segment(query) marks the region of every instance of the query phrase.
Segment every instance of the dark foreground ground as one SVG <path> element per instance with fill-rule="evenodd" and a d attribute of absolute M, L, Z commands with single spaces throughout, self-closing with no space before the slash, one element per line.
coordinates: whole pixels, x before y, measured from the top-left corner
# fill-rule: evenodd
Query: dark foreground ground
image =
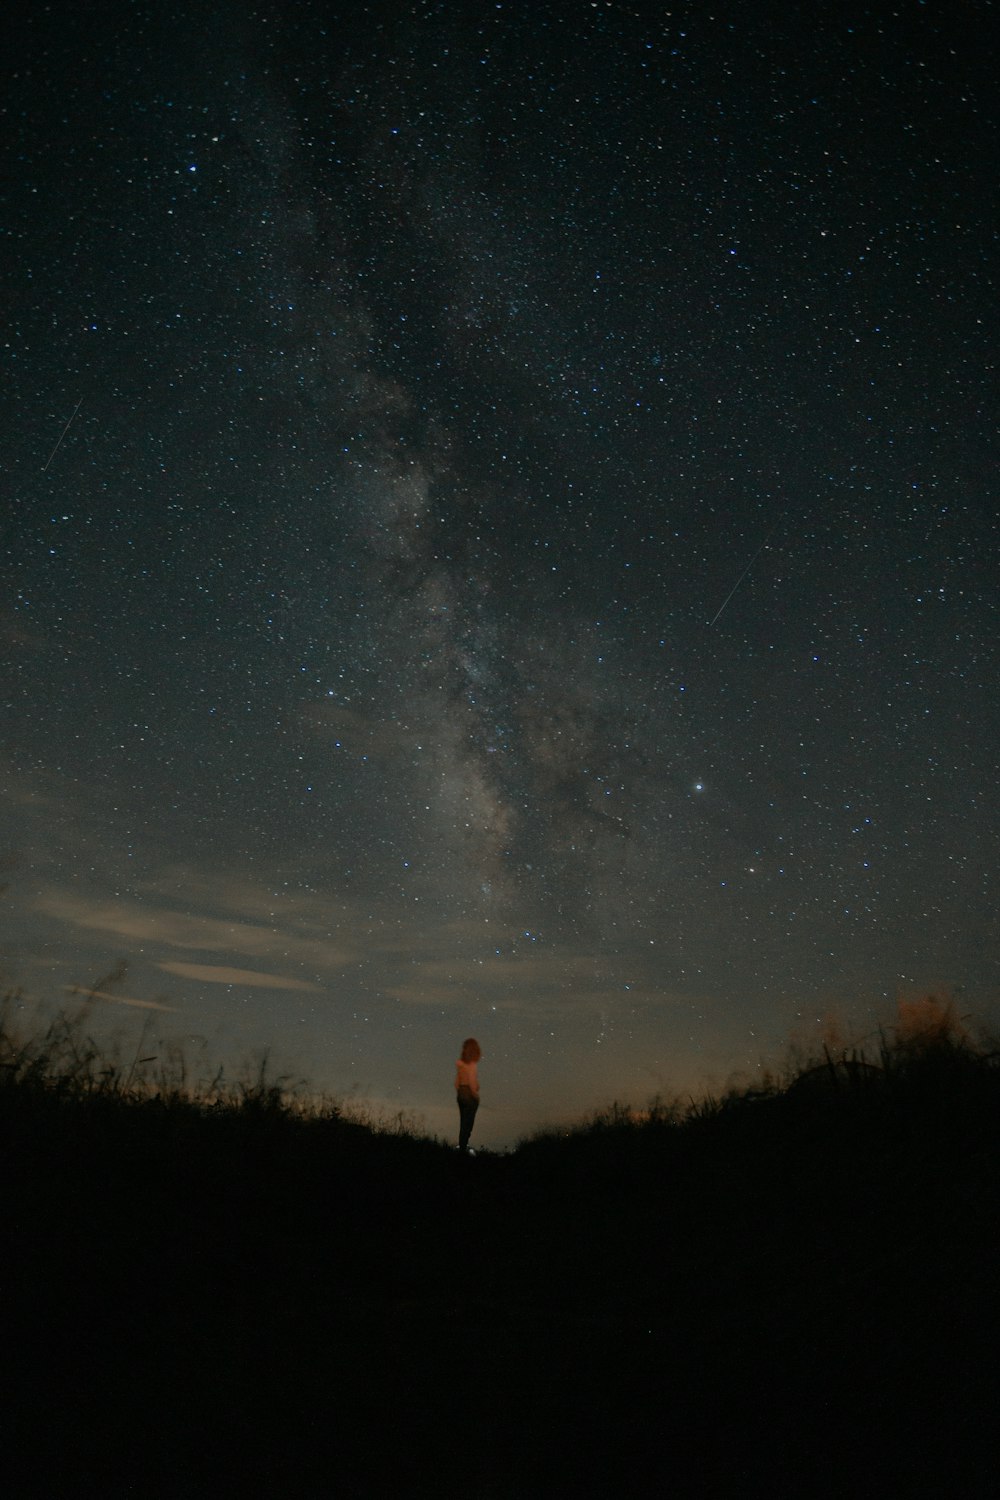
<path fill-rule="evenodd" d="M 636 1127 L 614 1118 L 568 1138 L 537 1141 L 509 1157 L 462 1158 L 433 1143 L 375 1136 L 337 1120 L 304 1124 L 260 1101 L 213 1114 L 172 1103 L 128 1104 L 2 1089 L 2 1464 L 8 1496 L 455 1496 L 506 1497 L 615 1495 L 986 1496 L 997 1486 L 997 1247 L 1000 1078 L 991 1063 L 948 1057 L 866 1086 L 799 1088 L 784 1096 L 735 1100 L 686 1123 Z"/>

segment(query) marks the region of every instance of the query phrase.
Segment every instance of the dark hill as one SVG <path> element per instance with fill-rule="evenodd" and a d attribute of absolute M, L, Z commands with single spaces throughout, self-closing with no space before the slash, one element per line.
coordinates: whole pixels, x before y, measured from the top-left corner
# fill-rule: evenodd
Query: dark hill
<path fill-rule="evenodd" d="M 302 1117 L 264 1087 L 220 1107 L 9 1071 L 0 1093 L 3 1175 L 3 1462 L 10 1496 L 576 1496 L 624 1494 L 870 1496 L 993 1493 L 997 1399 L 997 1179 L 1000 1079 L 992 1058 L 945 1046 L 860 1074 L 638 1120 L 617 1109 L 566 1136 L 532 1140 L 511 1156 L 463 1158 L 435 1142 L 371 1132 L 337 1116 Z"/>

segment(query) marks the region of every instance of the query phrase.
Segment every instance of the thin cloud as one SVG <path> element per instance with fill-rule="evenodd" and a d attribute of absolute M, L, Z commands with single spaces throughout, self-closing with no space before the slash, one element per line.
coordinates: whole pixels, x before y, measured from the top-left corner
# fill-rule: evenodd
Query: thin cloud
<path fill-rule="evenodd" d="M 224 966 L 191 964 L 170 962 L 159 964 L 159 968 L 165 972 L 184 978 L 205 982 L 244 987 L 315 992 L 320 990 L 321 986 L 311 982 L 273 974 Z"/>
<path fill-rule="evenodd" d="M 179 1008 L 161 1002 L 116 995 L 98 990 L 87 989 L 84 994 L 87 999 L 99 999 L 113 1004 L 162 1012 L 177 1013 Z M 66 991 L 79 997 L 83 993 L 79 986 L 66 986 Z"/>
<path fill-rule="evenodd" d="M 466 985 L 457 982 L 452 985 L 416 984 L 397 986 L 388 986 L 387 991 L 392 997 L 405 1004 L 438 1006 L 462 1003 L 469 1004 L 469 991 Z"/>
<path fill-rule="evenodd" d="M 204 953 L 218 952 L 264 958 L 277 954 L 318 968 L 343 967 L 352 956 L 342 944 L 300 934 L 285 927 L 265 926 L 119 902 L 89 901 L 66 892 L 50 891 L 39 899 L 35 908 L 47 915 L 83 928 L 107 933 L 132 942 L 198 951 Z"/>
<path fill-rule="evenodd" d="M 639 954 L 630 967 L 623 961 L 619 969 L 611 969 L 595 955 L 574 953 L 558 949 L 545 952 L 531 950 L 497 955 L 485 959 L 427 960 L 398 971 L 398 983 L 389 977 L 381 987 L 401 1004 L 432 1007 L 487 1002 L 496 1010 L 527 1015 L 556 1014 L 570 1010 L 598 1012 L 608 1010 L 624 999 L 632 1012 L 680 1008 L 691 1003 L 692 996 L 660 985 L 646 971 L 647 957 Z"/>
<path fill-rule="evenodd" d="M 64 893 L 50 893 L 39 900 L 36 907 L 47 915 L 63 919 L 77 926 L 111 933 L 118 937 L 150 943 L 157 942 L 173 947 L 196 948 L 205 951 L 233 949 L 245 952 L 262 952 L 274 946 L 274 932 L 266 929 L 163 909 L 147 909 L 114 902 L 92 902 Z"/>

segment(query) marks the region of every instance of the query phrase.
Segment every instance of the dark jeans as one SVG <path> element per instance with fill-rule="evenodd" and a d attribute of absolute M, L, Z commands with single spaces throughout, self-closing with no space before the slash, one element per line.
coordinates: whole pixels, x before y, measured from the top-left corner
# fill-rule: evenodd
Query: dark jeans
<path fill-rule="evenodd" d="M 459 1149 L 466 1150 L 470 1138 L 479 1102 L 478 1098 L 467 1088 L 460 1088 L 457 1093 L 457 1099 L 460 1115 Z"/>

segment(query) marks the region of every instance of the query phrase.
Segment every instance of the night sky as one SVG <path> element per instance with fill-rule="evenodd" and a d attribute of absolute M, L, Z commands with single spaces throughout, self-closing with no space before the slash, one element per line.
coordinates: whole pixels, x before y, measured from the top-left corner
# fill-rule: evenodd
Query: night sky
<path fill-rule="evenodd" d="M 548 3 L 54 4 L 8 24 L 3 144 L 4 329 L 2 566 L 3 979 L 50 1005 L 97 984 L 93 1022 L 232 1066 L 270 1045 L 274 1069 L 453 1133 L 453 1059 L 470 1032 L 483 1044 L 478 1143 L 495 1146 L 603 1103 L 699 1090 L 780 1060 L 790 1036 L 817 1041 L 831 1012 L 856 1041 L 893 1016 L 896 998 L 951 986 L 964 1014 L 1000 1018 L 997 855 L 1000 589 L 997 543 L 995 7 L 987 0 L 855 5 Z"/>

